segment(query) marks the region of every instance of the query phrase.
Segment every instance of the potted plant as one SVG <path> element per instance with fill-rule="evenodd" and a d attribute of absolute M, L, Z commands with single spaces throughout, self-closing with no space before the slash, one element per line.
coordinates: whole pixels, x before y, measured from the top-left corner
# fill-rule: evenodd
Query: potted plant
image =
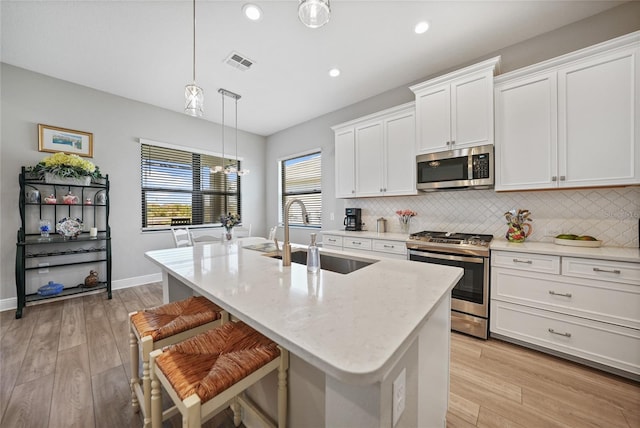
<path fill-rule="evenodd" d="M 74 154 L 68 154 L 59 152 L 42 159 L 36 166 L 28 168 L 27 171 L 34 175 L 38 179 L 44 180 L 46 183 L 53 184 L 89 185 L 92 179 L 97 179 L 102 178 L 99 168 L 95 164 Z"/>

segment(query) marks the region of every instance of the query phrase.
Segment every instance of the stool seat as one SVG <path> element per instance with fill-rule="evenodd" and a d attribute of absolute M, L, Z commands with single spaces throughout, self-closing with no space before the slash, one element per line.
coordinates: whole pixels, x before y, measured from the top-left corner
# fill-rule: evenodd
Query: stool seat
<path fill-rule="evenodd" d="M 234 413 L 234 425 L 239 426 L 241 422 L 241 409 L 251 412 L 261 422 L 262 426 L 275 427 L 273 420 L 245 395 L 244 391 L 273 371 L 278 371 L 278 414 L 277 427 L 286 428 L 287 400 L 287 374 L 289 358 L 287 351 L 263 335 L 242 322 L 229 322 L 180 342 L 154 351 L 150 354 L 151 362 L 151 388 L 152 428 L 162 427 L 163 415 L 177 411 L 182 414 L 183 428 L 199 428 L 203 422 L 209 419 L 229 405 Z M 163 386 L 175 406 L 163 412 L 161 392 Z"/>
<path fill-rule="evenodd" d="M 200 296 L 195 296 L 179 301 L 173 302 L 152 308 L 143 309 L 131 315 L 131 323 L 137 332 L 139 337 L 150 336 L 156 342 L 198 326 L 212 322 L 221 318 L 222 309 L 204 297 Z"/>
<path fill-rule="evenodd" d="M 151 424 L 151 405 L 150 354 L 153 350 L 173 344 L 218 326 L 228 320 L 228 314 L 219 307 L 204 297 L 200 296 L 193 296 L 186 299 L 151 308 L 145 309 L 129 314 L 130 340 L 130 352 L 132 404 L 135 411 L 142 410 L 143 422 L 143 428 L 148 428 Z M 142 360 L 142 378 L 139 377 L 138 360 Z"/>
<path fill-rule="evenodd" d="M 156 367 L 162 371 L 182 401 L 192 394 L 197 394 L 204 403 L 279 356 L 281 352 L 275 343 L 242 322 L 233 322 L 168 347 L 156 360 Z"/>

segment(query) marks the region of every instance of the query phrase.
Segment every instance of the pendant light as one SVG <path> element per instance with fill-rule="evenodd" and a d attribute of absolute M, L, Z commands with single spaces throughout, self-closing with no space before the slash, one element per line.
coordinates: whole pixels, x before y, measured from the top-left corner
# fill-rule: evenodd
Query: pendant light
<path fill-rule="evenodd" d="M 300 0 L 298 8 L 298 15 L 301 22 L 309 28 L 319 28 L 329 22 L 331 13 L 329 0 Z"/>
<path fill-rule="evenodd" d="M 195 117 L 202 117 L 204 108 L 203 104 L 204 102 L 203 89 L 197 86 L 195 80 L 196 58 L 196 15 L 195 0 L 193 0 L 193 83 L 189 84 L 185 86 L 185 113 Z"/>
<path fill-rule="evenodd" d="M 240 169 L 237 167 L 238 163 L 238 110 L 237 111 L 238 101 L 242 96 L 222 88 L 217 91 L 221 94 L 222 104 L 222 166 L 214 168 L 214 172 L 223 172 L 226 174 L 236 173 L 240 176 L 248 174 L 250 171 L 246 169 Z M 224 145 L 225 135 L 225 96 L 235 99 L 235 160 L 236 158 L 235 164 L 230 163 L 225 166 L 225 154 L 224 150 L 225 144 Z"/>

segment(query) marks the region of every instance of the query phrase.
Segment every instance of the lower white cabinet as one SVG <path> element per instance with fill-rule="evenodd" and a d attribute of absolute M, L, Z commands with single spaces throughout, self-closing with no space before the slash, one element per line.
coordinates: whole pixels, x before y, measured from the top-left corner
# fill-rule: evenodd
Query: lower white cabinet
<path fill-rule="evenodd" d="M 349 251 L 354 252 L 360 252 L 364 254 L 376 255 L 390 258 L 403 259 L 407 259 L 407 252 L 405 240 L 382 239 L 376 238 L 365 238 L 347 234 L 343 235 L 323 234 L 323 248 Z M 354 232 L 355 235 L 363 232 Z"/>
<path fill-rule="evenodd" d="M 491 298 L 490 332 L 492 336 L 514 341 L 567 356 L 576 357 L 583 362 L 593 362 L 601 368 L 616 369 L 636 376 L 640 375 L 640 267 L 637 263 L 504 251 L 492 251 Z"/>

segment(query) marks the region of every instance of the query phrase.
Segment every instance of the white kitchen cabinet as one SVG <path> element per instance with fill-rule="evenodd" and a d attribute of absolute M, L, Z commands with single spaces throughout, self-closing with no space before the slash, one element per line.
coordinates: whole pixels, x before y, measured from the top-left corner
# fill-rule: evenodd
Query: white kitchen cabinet
<path fill-rule="evenodd" d="M 355 129 L 343 129 L 335 133 L 335 163 L 336 185 L 336 197 L 341 198 L 349 198 L 355 196 L 355 172 L 354 168 L 355 162 Z"/>
<path fill-rule="evenodd" d="M 531 346 L 535 348 L 592 363 L 601 368 L 618 370 L 640 376 L 640 268 L 637 263 L 508 251 L 492 251 L 491 270 L 491 309 L 490 330 L 492 336 Z"/>
<path fill-rule="evenodd" d="M 413 86 L 410 88 L 416 95 L 416 150 L 418 154 L 438 152 L 452 149 L 492 144 L 494 139 L 493 118 L 493 78 L 500 56 L 483 62 Z"/>
<path fill-rule="evenodd" d="M 640 34 L 636 33 L 495 78 L 496 150 L 496 190 L 522 190 L 624 185 L 640 183 L 640 134 L 638 116 L 640 105 Z"/>
<path fill-rule="evenodd" d="M 381 234 L 369 232 L 355 232 L 343 231 L 345 232 L 323 233 L 322 236 L 323 248 L 329 250 L 333 249 L 361 253 L 372 257 L 379 256 L 397 259 L 407 259 L 406 235 L 394 234 Z"/>
<path fill-rule="evenodd" d="M 555 187 L 557 182 L 552 181 L 552 177 L 557 175 L 557 81 L 556 72 L 538 74 L 515 81 L 496 84 L 495 91 L 496 140 L 495 147 L 495 190 L 544 189 Z"/>
<path fill-rule="evenodd" d="M 336 157 L 336 197 L 343 198 L 410 195 L 417 194 L 415 175 L 415 120 L 414 103 L 408 103 L 332 127 L 335 133 Z"/>

